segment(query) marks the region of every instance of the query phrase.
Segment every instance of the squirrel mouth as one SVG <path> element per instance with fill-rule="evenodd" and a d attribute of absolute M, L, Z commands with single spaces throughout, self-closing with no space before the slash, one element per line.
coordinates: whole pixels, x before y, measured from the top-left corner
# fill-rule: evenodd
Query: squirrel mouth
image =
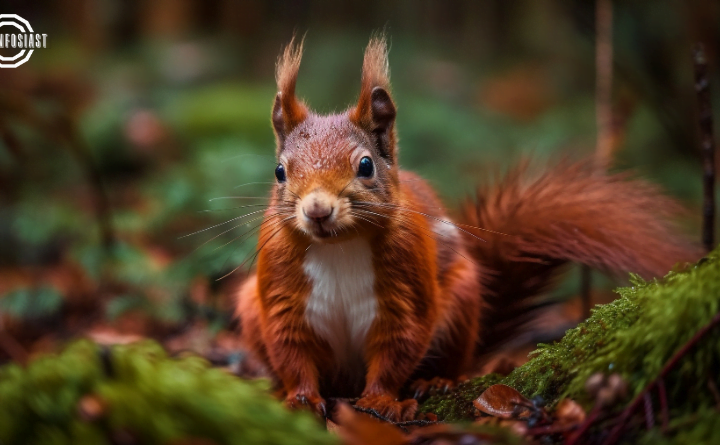
<path fill-rule="evenodd" d="M 333 234 L 331 230 L 328 230 L 323 227 L 322 223 L 314 223 L 312 226 L 311 231 L 312 235 L 318 238 L 328 238 L 332 236 Z"/>

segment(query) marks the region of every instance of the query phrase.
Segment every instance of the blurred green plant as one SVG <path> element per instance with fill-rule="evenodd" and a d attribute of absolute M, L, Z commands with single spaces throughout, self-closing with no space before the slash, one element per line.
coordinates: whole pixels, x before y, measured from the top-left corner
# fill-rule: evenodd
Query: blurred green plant
<path fill-rule="evenodd" d="M 56 445 L 67 444 L 111 444 L 123 437 L 133 439 L 138 444 L 166 444 L 205 439 L 215 444 L 335 444 L 338 438 L 327 433 L 311 414 L 304 412 L 290 412 L 268 394 L 268 382 L 240 380 L 221 369 L 211 368 L 205 360 L 193 356 L 177 359 L 169 358 L 159 345 L 148 341 L 127 346 L 118 346 L 105 350 L 87 341 L 80 341 L 70 345 L 61 355 L 40 357 L 25 369 L 15 364 L 0 367 L 0 444 Z"/>

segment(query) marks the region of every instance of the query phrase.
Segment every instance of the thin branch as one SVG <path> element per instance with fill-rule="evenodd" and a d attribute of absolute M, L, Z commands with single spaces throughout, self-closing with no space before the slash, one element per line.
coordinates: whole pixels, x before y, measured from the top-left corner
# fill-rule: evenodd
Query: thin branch
<path fill-rule="evenodd" d="M 382 415 L 374 409 L 370 408 L 366 408 L 355 405 L 352 407 L 357 411 L 368 414 L 372 416 L 381 421 L 392 424 L 397 426 L 406 433 L 409 433 L 409 431 L 406 427 L 401 425 Z"/>
<path fill-rule="evenodd" d="M 660 401 L 661 409 L 661 417 L 662 423 L 661 430 L 663 433 L 667 430 L 669 422 L 669 415 L 667 395 L 664 381 L 661 377 L 658 382 L 658 389 Z"/>
<path fill-rule="evenodd" d="M 714 244 L 715 198 L 714 194 L 715 180 L 715 150 L 713 132 L 713 123 L 707 61 L 702 43 L 697 43 L 693 50 L 693 54 L 695 77 L 695 89 L 697 94 L 701 152 L 703 163 L 703 213 L 702 242 L 707 251 L 713 250 Z"/>
<path fill-rule="evenodd" d="M 654 419 L 654 410 L 652 402 L 652 395 L 647 391 L 644 395 L 644 402 L 645 414 L 646 428 L 649 430 L 653 428 L 655 424 Z"/>
<path fill-rule="evenodd" d="M 596 0 L 596 101 L 596 127 L 597 137 L 595 158 L 597 173 L 601 174 L 609 163 L 614 148 L 613 137 L 612 93 L 613 73 L 613 50 L 612 31 L 613 19 L 612 0 Z M 591 270 L 589 266 L 581 265 L 581 287 L 582 315 L 583 319 L 589 318 L 592 304 L 591 287 Z"/>
<path fill-rule="evenodd" d="M 613 17 L 612 0 L 597 0 L 596 5 L 596 121 L 597 135 L 596 158 L 598 167 L 606 167 L 613 152 L 612 105 L 613 57 L 612 26 Z"/>

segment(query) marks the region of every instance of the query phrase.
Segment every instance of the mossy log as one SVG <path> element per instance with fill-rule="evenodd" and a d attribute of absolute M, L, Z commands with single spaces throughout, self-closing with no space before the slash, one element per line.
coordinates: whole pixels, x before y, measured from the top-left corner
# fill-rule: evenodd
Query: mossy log
<path fill-rule="evenodd" d="M 539 394 L 551 405 L 566 397 L 576 399 L 589 410 L 594 402 L 584 388 L 587 378 L 596 373 L 621 375 L 630 387 L 628 402 L 658 377 L 665 363 L 720 311 L 720 248 L 686 270 L 670 272 L 664 279 L 646 282 L 633 275 L 632 286 L 618 289 L 619 298 L 611 303 L 597 307 L 589 319 L 567 333 L 559 342 L 540 346 L 531 355 L 531 360 L 505 377 L 491 376 L 480 377 L 460 385 L 449 394 L 432 397 L 421 405 L 421 411 L 435 413 L 440 420 L 457 421 L 473 419 L 472 402 L 491 384 L 502 383 L 513 387 L 529 398 Z M 719 401 L 716 388 L 720 387 L 720 330 L 716 327 L 690 349 L 664 379 L 670 416 L 669 435 L 662 435 L 654 428 L 641 439 L 656 444 L 648 437 L 662 437 L 670 443 L 677 438 L 695 437 L 692 431 L 713 433 L 712 442 L 707 435 L 707 443 L 720 443 L 720 429 L 710 427 L 720 421 Z"/>

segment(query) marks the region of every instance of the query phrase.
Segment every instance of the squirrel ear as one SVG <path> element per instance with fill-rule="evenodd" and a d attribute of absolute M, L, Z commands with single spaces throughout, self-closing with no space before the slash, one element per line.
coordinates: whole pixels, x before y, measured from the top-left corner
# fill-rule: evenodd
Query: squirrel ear
<path fill-rule="evenodd" d="M 396 113 L 396 108 L 389 93 L 389 68 L 386 42 L 383 36 L 374 36 L 370 41 L 364 55 L 361 90 L 357 106 L 350 111 L 350 120 L 375 137 L 380 154 L 392 161 L 396 155 L 394 124 Z"/>
<path fill-rule="evenodd" d="M 278 142 L 278 151 L 282 150 L 282 145 L 287 135 L 298 125 L 306 119 L 308 112 L 304 104 L 296 98 L 295 93 L 296 82 L 302 55 L 303 40 L 295 46 L 294 37 L 284 50 L 278 61 L 276 69 L 276 79 L 278 90 L 275 100 L 272 112 L 272 121 Z"/>

